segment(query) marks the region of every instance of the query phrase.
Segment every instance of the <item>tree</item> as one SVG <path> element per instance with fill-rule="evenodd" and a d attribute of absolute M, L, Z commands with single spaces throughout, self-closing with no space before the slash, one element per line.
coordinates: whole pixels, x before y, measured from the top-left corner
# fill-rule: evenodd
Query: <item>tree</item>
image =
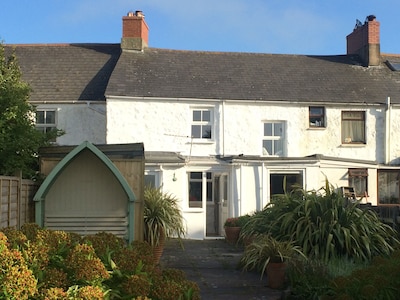
<path fill-rule="evenodd" d="M 22 81 L 22 74 L 14 51 L 7 56 L 2 42 L 0 42 L 0 175 L 13 175 L 17 171 L 21 170 L 24 178 L 30 178 L 36 174 L 38 167 L 37 160 L 39 147 L 47 145 L 55 136 L 60 135 L 58 131 L 47 133 L 43 133 L 35 129 L 35 108 L 28 102 L 31 89 L 28 83 Z"/>

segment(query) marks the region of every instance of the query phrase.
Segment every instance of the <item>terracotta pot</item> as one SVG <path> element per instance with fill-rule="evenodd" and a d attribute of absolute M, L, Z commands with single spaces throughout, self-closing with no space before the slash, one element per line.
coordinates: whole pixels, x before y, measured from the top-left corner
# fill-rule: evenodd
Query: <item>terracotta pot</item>
<path fill-rule="evenodd" d="M 154 246 L 153 247 L 153 255 L 155 264 L 158 265 L 161 257 L 162 256 L 165 244 L 165 232 L 161 230 L 159 244 Z"/>
<path fill-rule="evenodd" d="M 273 289 L 280 289 L 284 287 L 286 278 L 286 267 L 287 267 L 286 263 L 277 263 L 269 262 L 266 268 L 267 280 L 267 286 Z"/>
<path fill-rule="evenodd" d="M 226 240 L 229 244 L 236 244 L 238 241 L 241 228 L 242 227 L 224 227 Z"/>

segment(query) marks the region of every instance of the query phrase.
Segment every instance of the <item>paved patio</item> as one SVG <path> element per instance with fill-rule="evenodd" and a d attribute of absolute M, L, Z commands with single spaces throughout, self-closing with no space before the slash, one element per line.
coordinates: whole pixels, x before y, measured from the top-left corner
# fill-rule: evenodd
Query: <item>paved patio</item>
<path fill-rule="evenodd" d="M 205 300 L 211 299 L 250 300 L 276 300 L 282 298 L 282 291 L 278 290 L 274 290 L 266 287 L 266 280 L 265 276 L 261 281 L 258 273 L 250 272 L 243 272 L 237 268 L 241 256 L 243 252 L 243 248 L 228 244 L 223 240 L 216 239 L 210 240 L 183 240 L 184 250 L 180 246 L 179 241 L 175 239 L 167 240 L 165 249 L 160 262 L 163 267 L 168 267 L 184 270 L 188 279 L 197 282 L 201 291 L 201 298 Z"/>

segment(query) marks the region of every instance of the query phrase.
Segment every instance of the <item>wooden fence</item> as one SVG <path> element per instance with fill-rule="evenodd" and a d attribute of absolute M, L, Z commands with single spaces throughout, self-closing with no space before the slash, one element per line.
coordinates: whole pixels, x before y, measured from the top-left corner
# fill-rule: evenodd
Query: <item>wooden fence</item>
<path fill-rule="evenodd" d="M 33 198 L 37 190 L 37 184 L 31 180 L 21 179 L 20 177 L 4 176 L 0 176 L 0 228 L 9 227 L 13 227 L 20 229 L 23 224 L 27 223 L 34 222 L 34 207 Z"/>

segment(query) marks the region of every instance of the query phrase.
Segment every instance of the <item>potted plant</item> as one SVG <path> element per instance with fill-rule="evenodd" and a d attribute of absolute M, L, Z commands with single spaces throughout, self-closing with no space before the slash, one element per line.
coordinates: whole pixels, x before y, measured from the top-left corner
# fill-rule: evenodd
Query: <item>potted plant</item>
<path fill-rule="evenodd" d="M 230 244 L 236 244 L 239 238 L 240 231 L 241 229 L 238 217 L 227 218 L 224 224 L 224 226 L 226 241 Z"/>
<path fill-rule="evenodd" d="M 242 257 L 240 263 L 244 270 L 256 270 L 261 272 L 261 279 L 266 272 L 267 278 L 267 286 L 274 289 L 278 289 L 284 286 L 286 274 L 287 261 L 298 255 L 304 256 L 299 247 L 290 241 L 279 241 L 268 235 L 259 235 L 251 244 L 246 247 Z"/>
<path fill-rule="evenodd" d="M 185 235 L 186 229 L 184 225 L 184 221 L 181 210 L 178 204 L 178 199 L 171 194 L 163 192 L 160 188 L 150 187 L 146 187 L 144 191 L 144 238 L 153 248 L 156 263 L 158 263 L 163 251 L 165 240 L 166 238 L 173 237 L 181 238 Z"/>

